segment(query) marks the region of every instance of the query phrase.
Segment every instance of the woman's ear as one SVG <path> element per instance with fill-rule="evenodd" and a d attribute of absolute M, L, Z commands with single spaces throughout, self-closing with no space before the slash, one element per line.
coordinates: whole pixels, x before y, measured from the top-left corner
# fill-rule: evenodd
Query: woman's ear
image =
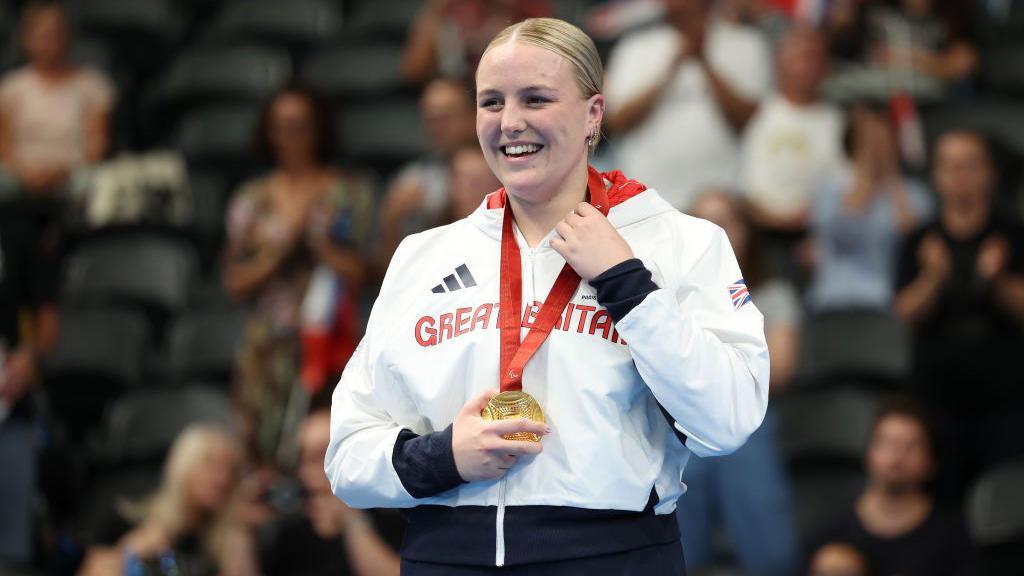
<path fill-rule="evenodd" d="M 605 109 L 605 100 L 603 94 L 597 93 L 590 97 L 587 102 L 588 110 L 588 122 L 590 126 L 600 127 Z"/>

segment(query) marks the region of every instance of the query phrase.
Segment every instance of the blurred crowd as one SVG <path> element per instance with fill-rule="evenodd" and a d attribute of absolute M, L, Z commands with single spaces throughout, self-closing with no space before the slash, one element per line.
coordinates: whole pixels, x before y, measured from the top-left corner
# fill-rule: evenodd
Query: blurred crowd
<path fill-rule="evenodd" d="M 846 575 L 1010 574 L 1024 565 L 1024 388 L 1013 358 L 1024 349 L 1024 103 L 1024 3 L 1009 0 L 291 0 L 130 0 L 4 1 L 0 5 L 0 510 L 0 573 L 105 575 L 396 574 L 404 522 L 398 510 L 353 510 L 333 496 L 324 471 L 333 387 L 356 345 L 387 264 L 404 236 L 464 218 L 499 186 L 476 143 L 473 71 L 488 40 L 506 25 L 531 16 L 556 16 L 578 24 L 594 38 L 605 62 L 607 108 L 596 167 L 621 171 L 655 189 L 679 209 L 725 229 L 762 315 L 771 356 L 771 403 L 763 426 L 733 456 L 689 460 L 678 512 L 690 574 Z"/>

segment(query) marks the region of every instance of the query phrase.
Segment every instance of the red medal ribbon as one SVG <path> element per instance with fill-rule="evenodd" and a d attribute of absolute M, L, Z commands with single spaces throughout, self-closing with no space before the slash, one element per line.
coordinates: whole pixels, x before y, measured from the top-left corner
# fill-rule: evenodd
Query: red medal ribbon
<path fill-rule="evenodd" d="M 495 202 L 504 200 L 504 208 L 501 253 L 499 316 L 500 336 L 500 391 L 518 391 L 522 389 L 523 369 L 528 361 L 549 335 L 582 279 L 568 263 L 564 265 L 542 306 L 533 325 L 525 338 L 520 342 L 522 303 L 522 279 L 520 250 L 513 231 L 513 216 L 507 196 L 503 189 L 488 198 L 488 207 L 499 207 Z M 627 179 L 618 171 L 602 175 L 592 167 L 588 167 L 588 184 L 589 202 L 607 217 L 610 207 L 610 201 L 617 204 L 646 189 L 643 185 Z M 606 178 L 613 183 L 612 194 L 607 191 L 604 182 Z"/>

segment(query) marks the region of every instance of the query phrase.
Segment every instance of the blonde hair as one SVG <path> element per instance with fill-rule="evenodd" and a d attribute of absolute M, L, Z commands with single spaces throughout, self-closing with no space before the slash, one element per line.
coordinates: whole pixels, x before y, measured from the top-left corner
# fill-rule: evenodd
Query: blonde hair
<path fill-rule="evenodd" d="M 512 41 L 517 41 L 546 49 L 565 58 L 573 64 L 575 81 L 585 100 L 602 92 L 604 75 L 602 63 L 593 40 L 579 28 L 572 24 L 556 18 L 529 18 L 505 28 L 494 37 L 485 49 L 484 54 L 499 45 Z M 590 149 L 595 148 L 601 137 L 599 125 Z"/>
<path fill-rule="evenodd" d="M 225 504 L 210 517 L 199 530 L 199 537 L 207 554 L 216 559 L 222 566 L 225 560 L 227 539 L 239 526 L 237 518 L 238 483 L 242 451 L 234 436 L 222 428 L 207 424 L 192 424 L 179 434 L 172 447 L 164 467 L 161 483 L 155 494 L 141 503 L 124 502 L 119 507 L 123 515 L 134 521 L 153 524 L 173 540 L 189 528 L 186 524 L 187 520 L 190 477 L 202 464 L 209 450 L 218 445 L 229 447 L 239 459 L 236 468 L 235 488 Z"/>

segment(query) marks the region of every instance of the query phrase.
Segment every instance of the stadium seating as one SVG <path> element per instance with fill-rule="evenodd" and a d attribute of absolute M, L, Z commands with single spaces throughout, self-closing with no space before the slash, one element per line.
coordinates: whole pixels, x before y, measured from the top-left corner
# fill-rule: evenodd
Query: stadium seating
<path fill-rule="evenodd" d="M 996 93 L 1019 96 L 1024 94 L 1024 68 L 1021 64 L 1024 60 L 1024 45 L 1016 43 L 1014 44 L 1002 45 L 988 53 L 984 62 L 984 71 L 987 88 Z"/>
<path fill-rule="evenodd" d="M 885 312 L 852 310 L 823 313 L 812 316 L 803 326 L 798 381 L 802 383 L 826 384 L 854 379 L 888 385 L 902 381 L 909 374 L 910 360 L 910 343 L 907 328 L 891 315 Z"/>
<path fill-rule="evenodd" d="M 345 108 L 339 116 L 340 132 L 348 156 L 359 164 L 372 167 L 384 174 L 389 173 L 405 162 L 425 152 L 427 146 L 422 129 L 418 104 L 415 99 L 396 99 L 377 102 L 354 104 Z"/>
<path fill-rule="evenodd" d="M 1024 466 L 1024 459 L 998 467 L 982 475 L 971 489 L 967 503 L 967 519 L 971 538 L 980 549 L 980 574 L 1015 574 L 1024 564 Z"/>
<path fill-rule="evenodd" d="M 187 303 L 189 290 L 198 270 L 198 260 L 193 247 L 186 242 L 169 236 L 140 230 L 116 234 L 110 234 L 88 241 L 71 255 L 67 268 L 64 289 L 64 302 L 79 305 L 101 304 L 139 306 L 158 321 L 183 309 Z"/>
<path fill-rule="evenodd" d="M 230 401 L 223 392 L 201 387 L 186 387 L 182 388 L 164 388 L 135 391 L 119 399 L 112 404 L 106 419 L 106 426 L 101 451 L 101 458 L 107 466 L 134 464 L 159 464 L 163 460 L 178 434 L 191 424 L 200 422 L 229 427 L 232 422 L 232 409 Z"/>
<path fill-rule="evenodd" d="M 875 393 L 862 388 L 848 387 L 833 387 L 822 389 L 796 390 L 784 396 L 778 402 L 779 418 L 779 443 L 788 467 L 796 501 L 796 517 L 800 534 L 806 538 L 848 508 L 865 483 L 862 462 L 878 401 Z"/>
<path fill-rule="evenodd" d="M 138 386 L 142 381 L 146 355 L 152 340 L 150 328 L 146 318 L 138 312 L 128 309 L 77 309 L 65 307 L 61 311 L 61 330 L 55 350 L 45 364 L 43 371 L 46 383 L 45 391 L 56 422 L 61 423 L 69 438 L 76 443 L 83 442 L 85 433 L 97 426 L 108 402 L 124 390 Z"/>
<path fill-rule="evenodd" d="M 176 45 L 183 33 L 183 22 L 169 0 L 134 0 L 127 2 L 120 0 L 76 0 L 69 5 L 69 9 L 79 28 L 85 35 L 104 38 L 113 43 L 119 58 L 129 67 L 140 72 L 151 71 L 163 62 L 169 50 Z"/>
<path fill-rule="evenodd" d="M 383 94 L 401 87 L 403 81 L 400 68 L 401 58 L 401 46 L 384 44 L 346 45 L 333 47 L 311 54 L 306 60 L 301 72 L 302 81 L 319 93 L 334 98 L 338 97 Z"/>
<path fill-rule="evenodd" d="M 235 364 L 236 351 L 243 331 L 245 319 L 243 312 L 236 309 L 188 312 L 177 319 L 171 329 L 169 343 L 170 371 L 175 380 L 196 379 L 220 382 L 226 385 L 230 383 Z"/>
<path fill-rule="evenodd" d="M 777 400 L 780 420 L 779 437 L 780 447 L 787 461 L 795 465 L 809 462 L 860 465 L 878 407 L 878 398 L 876 393 L 861 388 L 847 387 L 794 391 Z"/>
<path fill-rule="evenodd" d="M 338 36 L 341 30 L 342 18 L 337 5 L 329 0 L 289 0 L 285 10 L 278 0 L 235 0 L 225 5 L 211 27 L 204 35 L 204 41 L 234 42 L 254 41 L 301 47 L 315 44 Z"/>
<path fill-rule="evenodd" d="M 942 132 L 955 128 L 973 129 L 997 138 L 1018 155 L 1024 155 L 1024 110 L 1018 101 L 1003 98 L 982 100 L 969 103 L 953 103 L 929 109 L 924 117 L 924 124 L 927 140 L 932 143 Z"/>
<path fill-rule="evenodd" d="M 361 38 L 388 38 L 400 42 L 404 41 L 414 20 L 422 4 L 420 0 L 392 0 L 388 2 L 381 2 L 373 0 L 359 0 L 354 3 L 351 21 L 345 25 L 348 33 Z"/>
<path fill-rule="evenodd" d="M 288 54 L 276 48 L 264 46 L 234 46 L 223 48 L 208 48 L 195 50 L 177 57 L 157 86 L 157 99 L 166 104 L 189 102 L 260 102 L 284 86 L 291 76 L 291 63 Z"/>
<path fill-rule="evenodd" d="M 254 167 L 253 150 L 259 112 L 257 105 L 237 104 L 204 107 L 191 112 L 184 116 L 176 131 L 174 140 L 178 149 L 186 155 L 191 169 L 201 170 L 208 169 L 216 170 L 227 178 L 229 182 L 236 181 Z"/>

